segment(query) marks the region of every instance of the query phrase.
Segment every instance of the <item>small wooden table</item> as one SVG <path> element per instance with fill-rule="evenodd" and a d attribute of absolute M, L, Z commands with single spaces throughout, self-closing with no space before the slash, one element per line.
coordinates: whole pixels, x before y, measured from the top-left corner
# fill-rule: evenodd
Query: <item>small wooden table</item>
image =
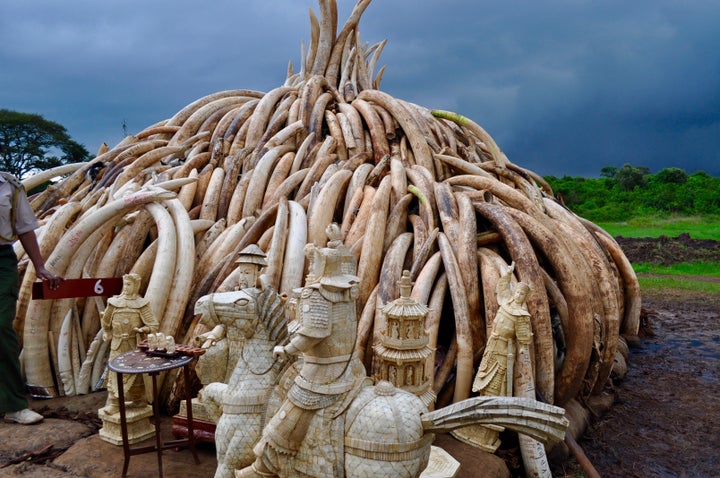
<path fill-rule="evenodd" d="M 139 454 L 156 451 L 158 459 L 159 477 L 163 478 L 162 451 L 166 449 L 184 447 L 190 448 L 196 463 L 200 463 L 195 446 L 195 438 L 193 432 L 193 423 L 190 391 L 188 385 L 190 381 L 190 372 L 188 366 L 196 357 L 188 355 L 180 355 L 172 357 L 149 355 L 144 350 L 135 350 L 115 357 L 108 364 L 108 368 L 117 374 L 119 407 L 124 456 L 123 477 L 127 475 L 130 457 Z M 156 439 L 155 445 L 131 448 L 128 442 L 128 436 L 123 381 L 122 374 L 149 374 L 152 378 L 153 413 Z M 169 441 L 163 443 L 160 431 L 160 415 L 159 411 L 157 377 L 161 372 L 168 371 L 183 366 L 187 408 L 188 408 L 187 425 L 189 433 L 187 439 Z"/>

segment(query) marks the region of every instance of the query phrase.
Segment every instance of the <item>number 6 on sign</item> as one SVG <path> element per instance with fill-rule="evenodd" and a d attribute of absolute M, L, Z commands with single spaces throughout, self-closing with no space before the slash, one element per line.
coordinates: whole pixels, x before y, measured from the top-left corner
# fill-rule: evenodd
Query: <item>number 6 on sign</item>
<path fill-rule="evenodd" d="M 122 289 L 123 281 L 121 277 L 107 277 L 101 278 L 65 279 L 61 281 L 59 287 L 54 290 L 50 290 L 47 281 L 37 282 L 33 284 L 32 295 L 33 299 L 54 299 L 78 297 L 103 296 L 111 296 L 119 294 Z"/>

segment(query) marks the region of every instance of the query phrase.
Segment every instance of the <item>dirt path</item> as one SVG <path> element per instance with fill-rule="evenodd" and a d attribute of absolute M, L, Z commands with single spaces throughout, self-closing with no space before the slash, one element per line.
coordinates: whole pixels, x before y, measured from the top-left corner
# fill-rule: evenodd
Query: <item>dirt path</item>
<path fill-rule="evenodd" d="M 121 476 L 124 463 L 123 448 L 99 439 L 98 430 L 103 424 L 97 417 L 97 410 L 105 404 L 106 392 L 95 392 L 87 395 L 33 401 L 32 407 L 45 416 L 43 422 L 30 426 L 21 426 L 0 421 L 0 477 L 43 478 L 116 478 Z M 197 449 L 200 461 L 197 465 L 188 449 L 170 449 L 163 452 L 162 460 L 164 476 L 168 478 L 192 477 L 213 477 L 216 468 L 215 447 L 207 444 L 198 444 Z M 128 476 L 134 478 L 155 478 L 160 475 L 157 455 L 153 452 L 130 457 Z M 171 417 L 163 416 L 161 420 L 161 432 L 165 442 L 174 439 L 171 433 Z M 153 438 L 133 446 L 151 446 L 155 443 Z"/>

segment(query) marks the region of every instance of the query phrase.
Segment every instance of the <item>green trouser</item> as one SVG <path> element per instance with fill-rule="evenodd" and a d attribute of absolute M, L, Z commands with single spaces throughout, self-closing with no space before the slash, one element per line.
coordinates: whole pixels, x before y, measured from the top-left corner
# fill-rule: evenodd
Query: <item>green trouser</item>
<path fill-rule="evenodd" d="M 13 327 L 19 288 L 19 281 L 17 263 L 17 259 L 11 246 L 0 246 L 0 413 L 22 410 L 28 406 L 23 378 L 22 379 L 19 357 L 20 348 L 18 336 Z"/>

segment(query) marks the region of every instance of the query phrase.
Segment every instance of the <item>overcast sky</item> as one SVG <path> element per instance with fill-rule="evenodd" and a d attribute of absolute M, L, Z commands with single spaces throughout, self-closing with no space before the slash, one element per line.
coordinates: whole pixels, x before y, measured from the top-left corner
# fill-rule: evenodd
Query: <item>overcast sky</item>
<path fill-rule="evenodd" d="M 691 173 L 701 170 L 720 177 L 720 0 L 547 0 L 537 1 L 435 0 L 376 0 L 367 8 L 360 25 L 361 38 L 371 44 L 388 39 L 379 64 L 388 66 L 380 88 L 393 96 L 430 108 L 450 110 L 473 119 L 491 134 L 511 161 L 542 175 L 597 177 L 604 166 L 648 166 L 654 173 L 665 167 L 680 167 Z M 133 134 L 172 115 L 194 100 L 220 90 L 244 88 L 267 92 L 283 83 L 289 60 L 299 67 L 301 43 L 310 39 L 309 10 L 320 11 L 316 0 L 47 0 L 0 0 L 0 108 L 39 114 L 66 127 L 71 137 L 94 153 L 104 140 L 112 147 L 122 139 L 124 129 Z M 344 23 L 355 1 L 338 0 L 340 26 Z"/>

